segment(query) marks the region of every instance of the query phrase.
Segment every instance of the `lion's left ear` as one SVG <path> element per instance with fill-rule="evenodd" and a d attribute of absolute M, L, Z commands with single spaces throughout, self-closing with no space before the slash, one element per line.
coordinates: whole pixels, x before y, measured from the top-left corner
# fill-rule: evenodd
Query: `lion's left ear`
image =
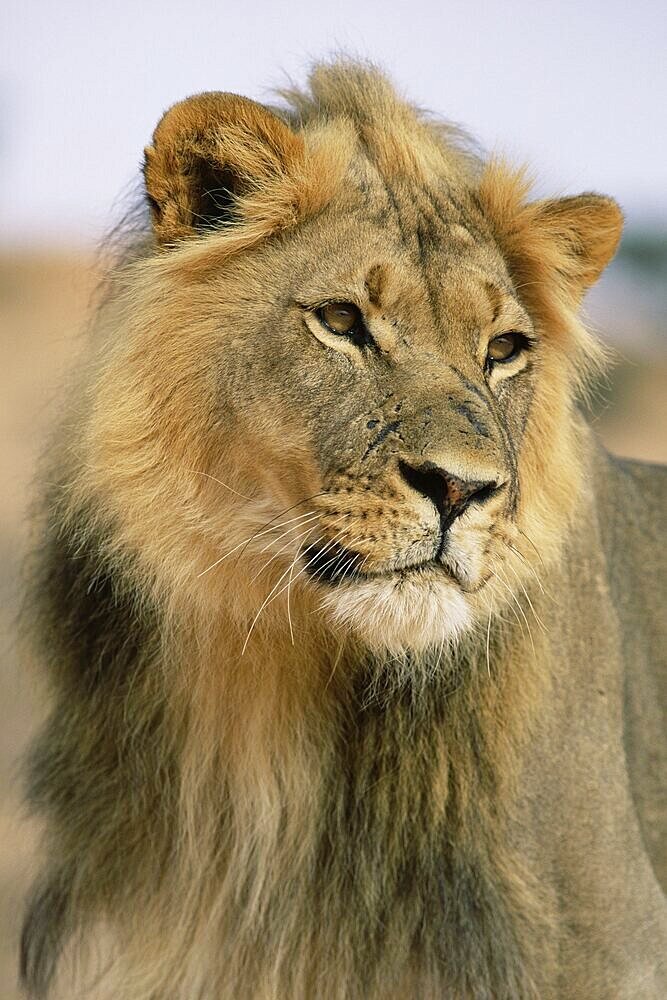
<path fill-rule="evenodd" d="M 576 297 L 580 297 L 597 280 L 616 252 L 623 228 L 623 215 L 617 203 L 611 198 L 592 193 L 585 193 L 578 196 L 534 202 L 524 208 L 523 231 L 524 240 L 536 242 L 532 253 L 548 244 L 558 271 Z"/>
<path fill-rule="evenodd" d="M 228 93 L 210 92 L 191 97 L 177 104 L 166 112 L 154 132 L 152 145 L 145 150 L 144 176 L 156 237 L 163 245 L 231 221 L 263 222 L 268 233 L 294 217 L 300 195 L 299 180 L 303 173 L 304 140 L 268 109 L 251 100 Z M 246 211 L 238 210 L 244 200 Z"/>
<path fill-rule="evenodd" d="M 578 196 L 531 202 L 527 200 L 531 184 L 524 170 L 514 170 L 502 160 L 488 163 L 482 175 L 477 193 L 480 205 L 517 282 L 526 288 L 527 294 L 539 284 L 559 287 L 576 305 L 587 290 L 597 279 L 616 251 L 623 227 L 623 218 L 620 208 L 613 199 L 593 193 L 585 193 Z"/>

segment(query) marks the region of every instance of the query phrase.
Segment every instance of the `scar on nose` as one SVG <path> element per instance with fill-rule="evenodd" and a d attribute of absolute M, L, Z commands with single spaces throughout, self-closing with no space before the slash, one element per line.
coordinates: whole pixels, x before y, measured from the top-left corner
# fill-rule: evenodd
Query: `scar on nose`
<path fill-rule="evenodd" d="M 481 435 L 489 439 L 490 435 L 487 427 L 480 417 L 464 403 L 457 403 L 455 406 L 456 411 L 467 419 L 473 428 Z"/>
<path fill-rule="evenodd" d="M 460 380 L 467 391 L 476 396 L 479 401 L 483 404 L 486 409 L 490 411 L 490 404 L 488 400 L 481 389 L 473 383 L 454 365 L 449 365 L 450 369 Z"/>
<path fill-rule="evenodd" d="M 366 459 L 370 453 L 378 447 L 389 435 L 400 427 L 401 421 L 397 420 L 389 423 L 384 426 L 370 443 L 362 457 L 362 461 Z"/>

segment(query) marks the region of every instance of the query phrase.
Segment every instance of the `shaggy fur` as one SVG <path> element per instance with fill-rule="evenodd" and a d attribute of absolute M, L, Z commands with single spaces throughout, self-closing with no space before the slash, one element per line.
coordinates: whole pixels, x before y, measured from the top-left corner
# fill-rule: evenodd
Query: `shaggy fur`
<path fill-rule="evenodd" d="M 48 463 L 30 608 L 54 706 L 29 762 L 30 801 L 46 820 L 45 861 L 24 926 L 21 975 L 31 997 L 53 996 L 69 973 L 59 954 L 103 939 L 105 955 L 81 960 L 77 984 L 113 1000 L 450 998 L 454 1000 L 657 1000 L 666 994 L 665 813 L 659 787 L 667 754 L 656 665 L 666 645 L 660 632 L 658 539 L 664 528 L 664 476 L 659 470 L 612 460 L 599 450 L 577 408 L 577 395 L 604 355 L 576 315 L 580 300 L 614 253 L 622 228 L 619 208 L 599 194 L 531 203 L 523 174 L 474 156 L 464 136 L 413 109 L 371 68 L 341 63 L 316 68 L 307 93 L 288 92 L 275 110 L 229 94 L 200 94 L 167 111 L 146 151 L 145 182 L 153 225 L 113 276 L 80 380 Z M 353 303 L 363 317 L 363 339 L 337 334 L 321 320 L 323 305 Z M 515 330 L 524 349 L 504 364 L 487 361 L 488 342 Z"/>

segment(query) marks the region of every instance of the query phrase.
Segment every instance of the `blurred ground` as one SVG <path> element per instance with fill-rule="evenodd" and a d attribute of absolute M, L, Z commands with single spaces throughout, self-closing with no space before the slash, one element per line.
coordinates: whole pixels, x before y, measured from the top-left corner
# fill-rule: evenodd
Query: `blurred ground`
<path fill-rule="evenodd" d="M 25 509 L 37 453 L 55 409 L 56 388 L 75 353 L 75 341 L 96 282 L 92 261 L 75 255 L 0 254 L 0 332 L 2 339 L 2 362 L 0 369 L 0 610 L 0 836 L 0 1000 L 15 1000 L 19 995 L 16 985 L 18 925 L 36 839 L 34 826 L 22 820 L 16 775 L 17 760 L 39 715 L 37 690 L 20 659 L 15 639 L 23 552 L 26 538 Z"/>
<path fill-rule="evenodd" d="M 77 350 L 77 340 L 98 280 L 93 259 L 75 254 L 0 253 L 0 330 L 2 337 L 2 364 L 0 368 L 0 478 L 0 743 L 0 1000 L 15 1000 L 19 995 L 16 986 L 17 937 L 23 898 L 35 850 L 36 830 L 21 814 L 16 775 L 17 761 L 39 716 L 37 691 L 18 655 L 15 639 L 22 556 L 25 544 L 25 509 L 39 446 L 57 408 L 57 389 Z M 634 358 L 625 354 L 611 374 L 609 385 L 599 387 L 593 419 L 599 434 L 611 449 L 625 455 L 667 462 L 667 356 Z M 641 334 L 632 343 L 642 344 Z"/>

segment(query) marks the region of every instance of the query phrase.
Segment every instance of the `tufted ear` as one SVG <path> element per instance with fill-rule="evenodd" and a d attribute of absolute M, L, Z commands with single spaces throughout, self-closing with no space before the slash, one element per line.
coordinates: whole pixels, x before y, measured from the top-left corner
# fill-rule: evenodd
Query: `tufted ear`
<path fill-rule="evenodd" d="M 156 237 L 163 245 L 249 215 L 256 222 L 261 215 L 267 232 L 278 228 L 294 215 L 298 191 L 297 179 L 303 174 L 304 140 L 267 109 L 248 99 L 227 93 L 211 92 L 191 97 L 175 105 L 164 114 L 153 135 L 153 145 L 145 149 L 144 176 Z"/>
<path fill-rule="evenodd" d="M 599 277 L 616 252 L 623 227 L 623 215 L 618 205 L 613 199 L 593 193 L 585 193 L 578 196 L 529 202 L 525 199 L 531 185 L 523 172 L 511 170 L 503 162 L 491 162 L 483 173 L 478 193 L 481 204 L 518 283 L 533 284 L 547 282 L 557 285 L 576 305 L 584 293 Z"/>

